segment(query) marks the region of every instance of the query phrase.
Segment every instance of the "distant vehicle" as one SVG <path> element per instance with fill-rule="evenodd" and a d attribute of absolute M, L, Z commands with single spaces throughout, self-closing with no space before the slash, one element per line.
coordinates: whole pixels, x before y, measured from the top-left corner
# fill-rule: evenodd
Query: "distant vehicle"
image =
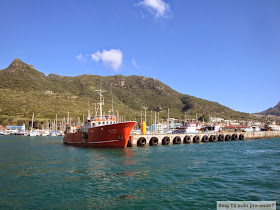
<path fill-rule="evenodd" d="M 141 135 L 141 131 L 139 130 L 132 130 L 131 134 L 137 135 Z"/>
<path fill-rule="evenodd" d="M 250 127 L 242 129 L 243 132 L 253 132 L 254 131 L 252 127 Z"/>
<path fill-rule="evenodd" d="M 242 129 L 243 132 L 257 132 L 262 130 L 257 126 L 253 126 L 251 127 L 250 127 Z"/>
<path fill-rule="evenodd" d="M 172 130 L 168 130 L 164 133 L 167 134 L 172 134 Z"/>
<path fill-rule="evenodd" d="M 257 126 L 252 126 L 254 132 L 255 131 L 257 132 L 260 131 L 262 130 Z"/>

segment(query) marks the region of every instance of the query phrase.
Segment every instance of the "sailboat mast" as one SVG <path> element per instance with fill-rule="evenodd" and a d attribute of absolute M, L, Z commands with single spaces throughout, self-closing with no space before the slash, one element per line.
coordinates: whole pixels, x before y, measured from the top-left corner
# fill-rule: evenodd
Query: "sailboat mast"
<path fill-rule="evenodd" d="M 31 132 L 33 128 L 34 116 L 34 112 L 32 115 L 32 119 Z"/>

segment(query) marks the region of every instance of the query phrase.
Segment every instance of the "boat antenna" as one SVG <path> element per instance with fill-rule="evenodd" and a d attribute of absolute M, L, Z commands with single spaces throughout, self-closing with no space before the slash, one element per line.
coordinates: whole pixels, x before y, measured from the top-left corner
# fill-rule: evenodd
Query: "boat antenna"
<path fill-rule="evenodd" d="M 112 87 L 113 83 L 109 83 L 111 84 L 111 88 L 112 102 L 112 114 L 114 117 L 114 113 L 113 100 L 113 96 Z"/>
<path fill-rule="evenodd" d="M 88 103 L 88 117 L 90 120 L 90 109 L 89 100 Z"/>
<path fill-rule="evenodd" d="M 101 77 L 100 88 L 100 90 L 94 90 L 97 91 L 100 97 L 99 103 L 96 104 L 99 104 L 100 114 L 100 119 L 102 119 L 102 105 L 104 105 L 104 98 L 102 94 L 102 92 L 107 92 L 105 91 L 104 91 L 101 89 L 102 79 Z"/>

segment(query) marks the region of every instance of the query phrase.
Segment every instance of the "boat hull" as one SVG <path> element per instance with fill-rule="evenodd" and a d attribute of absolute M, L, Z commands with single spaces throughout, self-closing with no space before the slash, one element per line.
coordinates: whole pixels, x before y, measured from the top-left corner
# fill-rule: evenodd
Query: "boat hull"
<path fill-rule="evenodd" d="M 119 123 L 89 128 L 87 133 L 83 133 L 79 131 L 75 133 L 65 133 L 65 135 L 63 141 L 66 144 L 72 145 L 89 147 L 104 148 L 126 148 L 128 143 L 129 138 L 132 130 L 136 123 L 137 122 L 121 122 L 123 123 Z"/>

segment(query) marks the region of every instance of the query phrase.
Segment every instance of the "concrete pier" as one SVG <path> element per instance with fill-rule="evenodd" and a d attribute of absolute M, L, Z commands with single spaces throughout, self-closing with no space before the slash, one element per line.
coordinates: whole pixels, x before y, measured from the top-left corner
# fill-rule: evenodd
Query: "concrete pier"
<path fill-rule="evenodd" d="M 235 140 L 242 141 L 240 140 L 258 139 L 269 138 L 280 137 L 280 131 L 262 131 L 258 132 L 232 132 L 210 133 L 200 133 L 194 134 L 196 133 L 184 134 L 160 134 L 138 135 L 131 135 L 128 146 L 132 147 L 139 146 L 152 146 L 163 145 L 182 144 L 206 142 L 210 142 L 227 141 Z"/>

